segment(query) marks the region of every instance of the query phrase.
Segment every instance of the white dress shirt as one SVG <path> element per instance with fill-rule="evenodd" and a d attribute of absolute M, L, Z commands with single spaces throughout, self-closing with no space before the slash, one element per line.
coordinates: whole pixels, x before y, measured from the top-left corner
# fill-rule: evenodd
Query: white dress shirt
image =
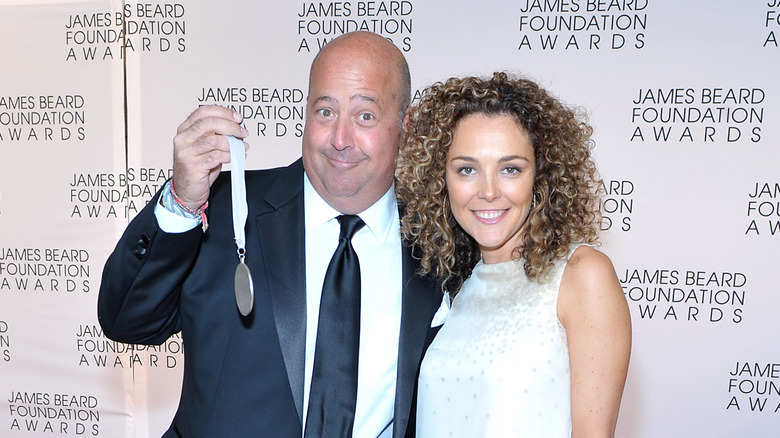
<path fill-rule="evenodd" d="M 383 197 L 359 215 L 366 225 L 358 231 L 351 241 L 359 259 L 361 274 L 361 318 L 358 369 L 358 391 L 353 436 L 371 438 L 392 436 L 401 310 L 402 263 L 398 208 L 392 186 Z M 315 349 L 321 291 L 327 267 L 338 244 L 340 226 L 336 218 L 340 213 L 328 205 L 317 193 L 305 176 L 304 185 L 307 304 L 307 321 L 304 402 L 304 423 L 306 417 Z"/>

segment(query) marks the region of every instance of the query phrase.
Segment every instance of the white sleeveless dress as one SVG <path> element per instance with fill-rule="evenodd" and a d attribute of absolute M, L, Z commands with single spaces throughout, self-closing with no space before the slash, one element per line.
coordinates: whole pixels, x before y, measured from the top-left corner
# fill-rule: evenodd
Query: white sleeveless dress
<path fill-rule="evenodd" d="M 532 282 L 527 279 L 520 260 L 486 265 L 480 261 L 453 301 L 447 320 L 429 348 L 423 361 L 420 375 L 417 411 L 417 436 L 421 438 L 452 437 L 474 438 L 481 437 L 571 438 L 570 370 L 566 334 L 557 317 L 557 303 L 560 280 L 567 261 L 559 260 L 552 269 L 550 281 L 546 283 Z"/>

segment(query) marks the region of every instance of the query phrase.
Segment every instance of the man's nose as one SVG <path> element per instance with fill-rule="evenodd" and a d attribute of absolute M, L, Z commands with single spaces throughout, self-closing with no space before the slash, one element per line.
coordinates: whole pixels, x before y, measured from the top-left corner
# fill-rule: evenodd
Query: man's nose
<path fill-rule="evenodd" d="M 343 150 L 349 147 L 353 146 L 353 127 L 351 121 L 347 118 L 339 116 L 334 126 L 332 136 L 332 146 L 337 150 Z"/>

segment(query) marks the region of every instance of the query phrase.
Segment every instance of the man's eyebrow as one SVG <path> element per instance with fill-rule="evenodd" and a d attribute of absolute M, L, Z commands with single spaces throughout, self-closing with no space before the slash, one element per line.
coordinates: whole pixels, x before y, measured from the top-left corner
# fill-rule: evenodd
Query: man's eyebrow
<path fill-rule="evenodd" d="M 328 103 L 332 103 L 336 101 L 333 97 L 327 95 L 323 95 L 315 99 L 315 102 L 318 102 L 323 101 Z"/>
<path fill-rule="evenodd" d="M 362 100 L 371 102 L 377 105 L 380 105 L 379 101 L 375 98 L 373 96 L 362 94 L 356 94 L 351 97 L 352 102 L 353 101 L 358 100 Z"/>
<path fill-rule="evenodd" d="M 382 105 L 378 99 L 370 95 L 362 94 L 356 94 L 350 97 L 350 101 L 352 104 L 363 103 L 367 103 L 375 105 L 381 109 Z M 332 96 L 328 95 L 324 95 L 315 99 L 312 104 L 323 102 L 330 106 L 334 107 L 338 107 L 338 99 Z"/>
<path fill-rule="evenodd" d="M 351 96 L 350 101 L 366 101 L 371 102 L 377 105 L 380 105 L 379 101 L 374 97 L 369 95 L 363 94 L 358 94 Z M 323 95 L 314 100 L 316 101 L 314 102 L 323 101 L 330 103 L 337 102 L 337 99 L 332 96 L 328 95 Z"/>

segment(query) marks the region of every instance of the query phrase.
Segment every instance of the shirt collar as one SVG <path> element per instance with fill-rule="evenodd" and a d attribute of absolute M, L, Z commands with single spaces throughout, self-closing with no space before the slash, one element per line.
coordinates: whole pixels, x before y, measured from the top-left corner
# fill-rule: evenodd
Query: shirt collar
<path fill-rule="evenodd" d="M 399 220 L 397 203 L 393 184 L 387 192 L 377 201 L 365 210 L 358 214 L 372 233 L 380 242 L 384 242 L 390 234 L 395 223 L 397 229 Z M 341 214 L 327 203 L 315 190 L 304 171 L 304 185 L 305 229 L 307 233 Z"/>

